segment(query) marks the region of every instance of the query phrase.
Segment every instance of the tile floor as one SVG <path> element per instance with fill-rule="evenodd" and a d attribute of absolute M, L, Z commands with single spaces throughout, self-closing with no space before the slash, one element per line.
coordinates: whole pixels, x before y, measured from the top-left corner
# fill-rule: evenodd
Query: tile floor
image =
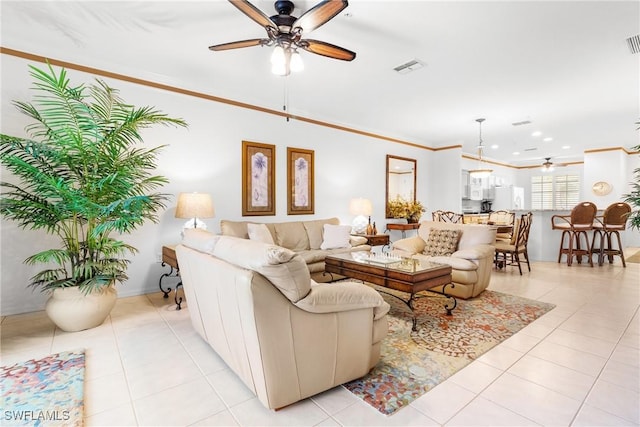
<path fill-rule="evenodd" d="M 64 333 L 56 329 L 42 312 L 3 317 L 1 325 L 1 364 L 5 365 L 59 351 L 81 348 L 87 349 L 85 412 L 87 425 L 199 425 L 260 425 L 331 426 L 418 425 L 422 426 L 609 425 L 640 425 L 640 264 L 595 266 L 534 263 L 531 272 L 521 276 L 511 268 L 507 271 L 494 271 L 490 289 L 554 303 L 556 308 L 392 416 L 382 415 L 343 388 L 338 387 L 275 412 L 265 409 L 192 329 L 187 308 L 180 311 L 159 293 L 119 299 L 109 319 L 99 328 L 75 333 Z"/>

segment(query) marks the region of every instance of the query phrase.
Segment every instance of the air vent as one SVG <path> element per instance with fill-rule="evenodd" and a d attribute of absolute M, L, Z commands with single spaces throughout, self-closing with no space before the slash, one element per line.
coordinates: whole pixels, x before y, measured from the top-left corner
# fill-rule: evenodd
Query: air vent
<path fill-rule="evenodd" d="M 535 151 L 538 149 L 535 147 L 530 148 L 524 149 L 524 151 Z"/>
<path fill-rule="evenodd" d="M 640 53 L 640 35 L 636 35 L 626 39 L 629 49 L 633 55 L 634 54 Z"/>
<path fill-rule="evenodd" d="M 398 66 L 394 68 L 395 71 L 401 74 L 406 74 L 410 72 L 424 67 L 424 63 L 419 60 L 415 59 L 408 62 Z"/>
<path fill-rule="evenodd" d="M 529 120 L 523 120 L 525 121 L 521 121 L 512 123 L 513 126 L 520 126 L 529 124 L 533 123 Z"/>

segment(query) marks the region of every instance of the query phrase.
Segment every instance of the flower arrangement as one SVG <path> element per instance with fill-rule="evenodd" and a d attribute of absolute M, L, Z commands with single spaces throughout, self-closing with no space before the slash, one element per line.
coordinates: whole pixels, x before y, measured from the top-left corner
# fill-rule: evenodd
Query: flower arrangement
<path fill-rule="evenodd" d="M 399 196 L 388 202 L 387 209 L 389 216 L 396 218 L 406 218 L 408 222 L 418 222 L 425 209 L 422 203 L 416 200 L 412 201 L 407 201 Z"/>

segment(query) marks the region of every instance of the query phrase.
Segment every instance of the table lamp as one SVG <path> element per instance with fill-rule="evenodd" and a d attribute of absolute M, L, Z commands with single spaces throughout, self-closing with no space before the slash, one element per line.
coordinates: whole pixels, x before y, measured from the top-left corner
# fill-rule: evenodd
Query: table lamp
<path fill-rule="evenodd" d="M 370 216 L 372 213 L 372 205 L 370 200 L 362 198 L 355 198 L 350 201 L 349 211 L 352 215 L 356 215 L 352 223 L 352 232 L 356 234 L 363 234 L 367 231 L 367 227 L 370 223 Z"/>
<path fill-rule="evenodd" d="M 189 219 L 185 224 L 183 228 L 200 228 L 206 230 L 207 227 L 205 223 L 198 218 L 210 218 L 215 216 L 214 208 L 211 196 L 209 194 L 193 192 L 194 193 L 179 193 L 175 215 L 176 218 L 187 218 Z"/>

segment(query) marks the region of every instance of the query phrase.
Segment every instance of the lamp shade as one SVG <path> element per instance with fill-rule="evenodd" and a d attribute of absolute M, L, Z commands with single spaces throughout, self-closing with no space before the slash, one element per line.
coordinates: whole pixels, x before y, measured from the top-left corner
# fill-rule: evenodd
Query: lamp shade
<path fill-rule="evenodd" d="M 372 214 L 372 205 L 370 200 L 362 198 L 355 198 L 350 201 L 349 212 L 353 215 L 361 215 L 368 216 Z"/>
<path fill-rule="evenodd" d="M 179 193 L 175 215 L 176 218 L 210 218 L 215 216 L 214 208 L 211 196 L 205 193 Z"/>

